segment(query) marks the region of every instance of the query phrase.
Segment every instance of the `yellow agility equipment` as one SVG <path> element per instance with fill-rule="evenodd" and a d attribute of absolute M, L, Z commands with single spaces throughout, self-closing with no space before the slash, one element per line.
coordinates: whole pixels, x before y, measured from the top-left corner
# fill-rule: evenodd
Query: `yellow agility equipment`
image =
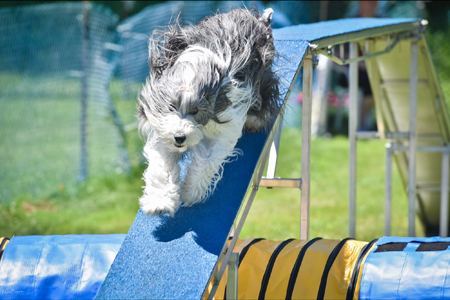
<path fill-rule="evenodd" d="M 352 239 L 334 240 L 317 238 L 309 241 L 289 239 L 285 241 L 273 241 L 261 239 L 254 239 L 238 240 L 233 252 L 239 253 L 238 274 L 238 299 L 357 299 L 362 266 L 367 255 L 373 247 L 375 241 L 370 243 L 358 241 Z M 213 299 L 227 299 L 226 290 L 226 276 L 224 276 Z"/>
<path fill-rule="evenodd" d="M 3 253 L 4 250 L 6 246 L 9 242 L 10 238 L 0 237 L 0 260 L 1 260 Z"/>

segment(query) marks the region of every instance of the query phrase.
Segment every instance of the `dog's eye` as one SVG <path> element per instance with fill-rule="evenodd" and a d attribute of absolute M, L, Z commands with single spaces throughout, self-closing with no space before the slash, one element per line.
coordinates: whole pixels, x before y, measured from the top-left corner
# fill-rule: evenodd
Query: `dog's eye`
<path fill-rule="evenodd" d="M 192 115 L 196 115 L 198 112 L 198 108 L 194 108 L 194 109 L 190 111 L 191 116 Z"/>
<path fill-rule="evenodd" d="M 234 77 L 235 77 L 235 79 L 242 82 L 243 80 L 244 82 L 246 78 L 243 72 L 240 72 L 236 73 Z"/>
<path fill-rule="evenodd" d="M 176 108 L 172 103 L 169 107 L 169 111 L 173 112 L 176 111 Z"/>

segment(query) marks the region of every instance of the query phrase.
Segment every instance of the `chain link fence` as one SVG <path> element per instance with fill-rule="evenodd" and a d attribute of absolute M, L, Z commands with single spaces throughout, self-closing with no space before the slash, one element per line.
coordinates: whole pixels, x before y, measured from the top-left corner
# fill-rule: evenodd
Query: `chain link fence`
<path fill-rule="evenodd" d="M 60 189 L 72 193 L 76 191 L 77 181 L 84 181 L 88 176 L 100 176 L 111 173 L 127 172 L 129 165 L 123 136 L 107 88 L 114 69 L 108 59 L 112 59 L 103 45 L 115 37 L 118 18 L 108 10 L 94 5 L 79 3 L 59 3 L 0 9 L 0 203 L 6 203 L 19 194 L 27 194 L 31 197 L 42 197 Z"/>

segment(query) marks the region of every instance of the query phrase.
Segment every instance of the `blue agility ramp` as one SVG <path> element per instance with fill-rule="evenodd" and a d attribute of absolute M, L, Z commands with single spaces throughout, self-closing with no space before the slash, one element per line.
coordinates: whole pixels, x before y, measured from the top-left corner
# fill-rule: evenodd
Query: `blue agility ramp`
<path fill-rule="evenodd" d="M 204 294 L 224 245 L 230 232 L 255 171 L 260 163 L 261 155 L 269 137 L 268 133 L 249 134 L 245 133 L 239 141 L 236 147 L 243 150 L 244 155 L 224 166 L 223 179 L 219 182 L 215 191 L 204 203 L 187 208 L 181 208 L 173 218 L 167 216 L 150 218 L 140 211 L 137 216 L 96 298 L 101 299 L 200 299 Z M 303 25 L 274 30 L 275 45 L 281 59 L 275 65 L 284 81 L 283 91 L 285 101 L 289 93 L 289 87 L 295 79 L 305 55 L 312 49 L 309 45 L 315 43 L 322 46 L 347 41 L 352 38 L 356 39 L 394 32 L 417 29 L 420 25 L 419 19 L 352 19 Z"/>
<path fill-rule="evenodd" d="M 270 134 L 261 132 L 254 134 L 244 133 L 236 147 L 242 150 L 244 154 L 234 161 L 225 165 L 222 180 L 218 183 L 213 195 L 203 203 L 190 207 L 182 207 L 174 216 L 148 217 L 140 210 L 96 299 L 121 299 L 125 298 L 142 299 L 200 299 L 203 293 L 235 219 L 254 172 L 258 165 L 262 151 Z M 278 64 L 286 82 L 290 84 L 295 78 L 308 43 L 304 41 L 276 41 L 276 48 L 282 54 Z M 287 97 L 289 85 L 284 86 L 284 97 Z"/>

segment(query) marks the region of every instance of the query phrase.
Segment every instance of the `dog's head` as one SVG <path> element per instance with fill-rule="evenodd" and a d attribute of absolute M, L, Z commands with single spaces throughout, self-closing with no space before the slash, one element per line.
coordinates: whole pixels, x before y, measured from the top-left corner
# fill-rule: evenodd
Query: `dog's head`
<path fill-rule="evenodd" d="M 210 121 L 220 122 L 217 118 L 217 113 L 225 108 L 229 101 L 226 97 L 227 83 L 224 74 L 226 67 L 226 61 L 205 48 L 196 46 L 190 47 L 181 54 L 173 65 L 165 70 L 160 74 L 150 74 L 150 78 L 146 82 L 139 98 L 138 109 L 138 115 L 141 131 L 147 139 L 155 138 L 164 143 L 169 151 L 175 151 L 184 152 L 187 148 L 200 142 L 203 138 L 202 128 Z"/>

